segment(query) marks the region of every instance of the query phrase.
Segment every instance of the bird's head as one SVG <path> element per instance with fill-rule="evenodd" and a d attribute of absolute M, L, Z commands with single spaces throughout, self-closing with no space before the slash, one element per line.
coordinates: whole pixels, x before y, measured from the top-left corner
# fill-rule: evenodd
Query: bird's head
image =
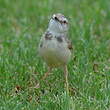
<path fill-rule="evenodd" d="M 54 14 L 51 18 L 49 24 L 48 30 L 52 31 L 53 32 L 59 33 L 63 33 L 68 31 L 68 20 L 67 19 L 63 14 L 57 13 L 58 14 Z"/>

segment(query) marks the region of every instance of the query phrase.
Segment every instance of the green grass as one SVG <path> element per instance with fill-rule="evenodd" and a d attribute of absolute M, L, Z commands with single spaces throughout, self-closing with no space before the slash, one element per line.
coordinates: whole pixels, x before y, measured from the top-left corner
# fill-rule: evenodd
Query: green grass
<path fill-rule="evenodd" d="M 0 0 L 0 110 L 110 110 L 110 1 L 108 0 L 59 0 Z M 40 80 L 44 73 L 47 71 L 47 67 L 38 55 L 37 49 L 40 38 L 47 27 L 49 19 L 52 14 L 57 12 L 61 12 L 68 17 L 70 24 L 69 36 L 73 43 L 74 48 L 71 61 L 68 65 L 69 73 L 69 83 L 71 91 L 69 96 L 66 95 L 64 87 L 64 79 L 62 70 L 58 69 L 53 71 L 53 74 L 48 77 L 45 82 Z M 33 88 L 39 80 L 41 83 L 41 88 L 37 89 Z"/>

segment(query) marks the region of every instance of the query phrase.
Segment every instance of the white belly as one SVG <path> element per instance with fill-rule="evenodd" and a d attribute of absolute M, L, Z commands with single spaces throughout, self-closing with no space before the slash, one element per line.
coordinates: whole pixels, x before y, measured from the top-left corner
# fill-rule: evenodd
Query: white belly
<path fill-rule="evenodd" d="M 62 43 L 58 42 L 54 37 L 52 40 L 44 40 L 43 42 L 43 46 L 39 48 L 39 52 L 40 56 L 42 56 L 45 61 L 48 65 L 52 67 L 56 67 L 61 66 L 67 64 L 70 59 L 71 55 L 71 53 L 69 49 L 67 47 L 67 43 L 65 42 L 60 42 Z"/>

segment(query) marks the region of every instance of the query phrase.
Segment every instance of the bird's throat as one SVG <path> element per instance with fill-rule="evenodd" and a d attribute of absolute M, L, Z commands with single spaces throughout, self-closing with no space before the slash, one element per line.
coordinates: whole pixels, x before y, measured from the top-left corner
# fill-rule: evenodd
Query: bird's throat
<path fill-rule="evenodd" d="M 67 32 L 60 32 L 56 30 L 50 29 L 48 27 L 47 31 L 49 32 L 54 36 L 63 36 L 67 35 Z"/>

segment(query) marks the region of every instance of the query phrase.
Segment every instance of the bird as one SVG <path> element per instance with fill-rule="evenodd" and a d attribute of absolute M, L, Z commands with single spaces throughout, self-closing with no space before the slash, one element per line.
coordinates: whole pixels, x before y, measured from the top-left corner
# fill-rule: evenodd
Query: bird
<path fill-rule="evenodd" d="M 71 53 L 72 47 L 72 43 L 69 39 L 68 37 L 68 33 L 69 25 L 68 20 L 64 15 L 60 13 L 56 13 L 55 15 L 54 13 L 50 19 L 47 30 L 45 31 L 40 40 L 38 51 L 39 51 L 39 57 L 40 55 L 43 60 L 44 60 L 48 67 L 48 71 L 46 72 L 42 78 L 43 81 L 51 72 L 53 68 L 63 68 L 65 80 L 65 86 L 67 91 L 69 91 L 68 76 L 68 70 L 67 65 L 71 59 L 71 57 L 72 51 Z"/>

